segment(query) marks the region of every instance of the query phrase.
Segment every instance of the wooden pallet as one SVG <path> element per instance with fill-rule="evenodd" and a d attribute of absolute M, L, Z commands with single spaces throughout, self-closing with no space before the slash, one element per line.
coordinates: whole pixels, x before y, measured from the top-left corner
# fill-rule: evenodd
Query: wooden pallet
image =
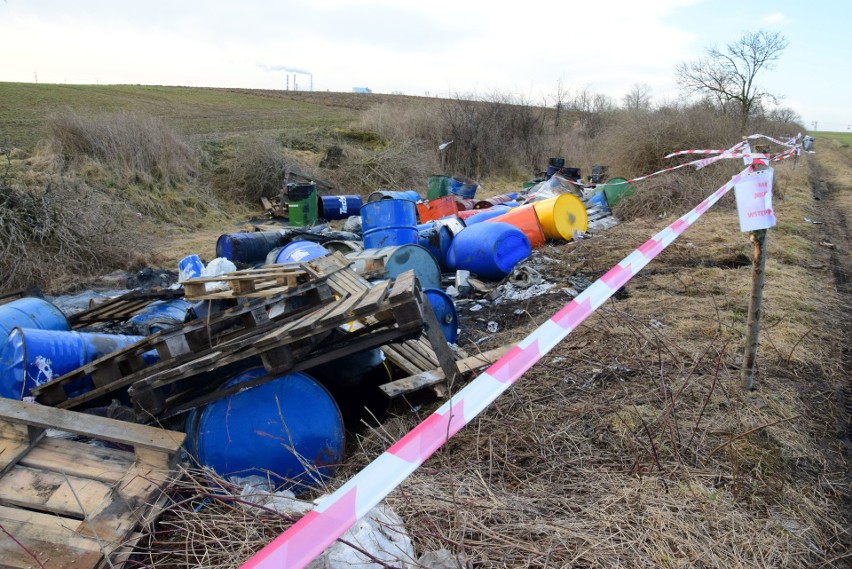
<path fill-rule="evenodd" d="M 69 324 L 75 329 L 102 322 L 109 322 L 126 321 L 154 301 L 175 299 L 183 297 L 183 292 L 179 290 L 134 290 L 102 303 L 91 307 L 87 310 L 74 314 L 68 317 Z"/>
<path fill-rule="evenodd" d="M 419 292 L 413 270 L 400 275 L 391 290 L 389 280 L 383 282 L 301 316 L 282 323 L 263 333 L 196 354 L 197 357 L 178 366 L 162 367 L 155 373 L 137 379 L 130 389 L 130 394 L 140 412 L 140 418 L 160 415 L 169 411 L 168 415 L 223 397 L 239 390 L 265 382 L 288 372 L 308 369 L 345 356 L 383 345 L 394 340 L 419 334 L 423 328 L 423 316 L 418 299 Z M 242 383 L 231 390 L 221 390 L 186 402 L 181 392 L 165 397 L 162 388 L 180 381 L 182 385 L 187 385 L 187 380 L 252 357 L 259 357 L 269 375 L 249 383 Z M 364 317 L 371 321 L 369 325 L 343 332 L 343 325 Z"/>
<path fill-rule="evenodd" d="M 180 283 L 184 288 L 184 294 L 187 299 L 197 300 L 210 299 L 231 299 L 240 297 L 255 298 L 267 297 L 286 292 L 304 282 L 308 275 L 297 263 L 268 265 L 262 268 L 242 270 L 215 277 L 201 277 L 189 279 Z M 224 282 L 229 288 L 224 291 L 206 291 L 206 284 Z"/>
<path fill-rule="evenodd" d="M 323 280 L 315 280 L 272 297 L 258 299 L 221 312 L 209 320 L 199 319 L 186 323 L 179 327 L 157 333 L 83 366 L 56 379 L 33 389 L 32 394 L 41 403 L 66 408 L 75 408 L 96 398 L 113 393 L 125 388 L 135 381 L 159 369 L 177 366 L 194 359 L 197 353 L 205 353 L 233 341 L 252 336 L 273 328 L 289 318 L 299 317 L 314 307 L 327 303 L 332 299 L 331 290 Z M 309 305 L 284 312 L 271 321 L 266 310 L 272 305 L 296 296 L 306 299 Z M 96 389 L 69 399 L 64 387 L 67 383 L 86 376 L 91 376 Z M 159 354 L 160 362 L 148 367 L 142 355 L 154 349 Z"/>
<path fill-rule="evenodd" d="M 157 514 L 154 505 L 160 497 L 160 489 L 173 475 L 174 460 L 186 436 L 181 433 L 7 399 L 0 399 L 0 527 L 0 565 L 4 567 L 25 568 L 42 567 L 46 569 L 123 567 L 139 536 L 135 532 L 141 519 Z M 119 450 L 45 435 L 48 428 L 128 446 L 134 450 Z"/>
<path fill-rule="evenodd" d="M 446 392 L 446 382 L 447 378 L 443 370 L 436 365 L 433 369 L 416 371 L 407 377 L 384 384 L 378 387 L 390 398 L 395 398 L 431 386 L 439 396 L 443 397 Z M 509 350 L 511 346 L 505 346 L 472 356 L 459 359 L 456 364 L 460 373 L 465 373 L 481 369 L 493 363 Z"/>

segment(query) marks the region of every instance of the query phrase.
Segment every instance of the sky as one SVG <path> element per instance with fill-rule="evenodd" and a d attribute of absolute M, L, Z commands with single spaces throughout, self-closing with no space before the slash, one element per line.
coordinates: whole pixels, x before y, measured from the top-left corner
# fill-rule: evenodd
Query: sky
<path fill-rule="evenodd" d="M 839 131 L 852 130 L 852 44 L 847 37 L 852 23 L 852 0 L 777 0 L 763 3 L 738 0 L 527 0 L 523 2 L 359 0 L 244 0 L 237 2 L 185 0 L 130 2 L 115 0 L 1 0 L 0 5 L 0 36 L 5 47 L 0 82 L 170 85 L 283 89 L 296 83 L 299 90 L 352 91 L 353 87 L 366 87 L 377 93 L 438 96 L 513 95 L 535 102 L 551 101 L 558 87 L 606 94 L 619 102 L 634 84 L 649 84 L 654 104 L 682 98 L 673 77 L 676 64 L 702 56 L 710 46 L 723 47 L 748 32 L 762 29 L 782 33 L 790 43 L 773 69 L 762 73 L 757 82 L 769 92 L 785 96 L 780 105 L 797 111 L 807 129 Z"/>

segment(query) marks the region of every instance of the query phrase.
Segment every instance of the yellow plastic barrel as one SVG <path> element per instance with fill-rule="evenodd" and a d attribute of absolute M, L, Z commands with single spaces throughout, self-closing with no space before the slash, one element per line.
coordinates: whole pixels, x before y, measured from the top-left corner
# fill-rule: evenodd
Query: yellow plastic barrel
<path fill-rule="evenodd" d="M 564 239 L 569 241 L 573 239 L 575 230 L 585 232 L 588 227 L 588 216 L 585 208 L 581 200 L 572 194 L 562 194 L 555 197 L 533 203 L 546 237 L 550 239 Z"/>

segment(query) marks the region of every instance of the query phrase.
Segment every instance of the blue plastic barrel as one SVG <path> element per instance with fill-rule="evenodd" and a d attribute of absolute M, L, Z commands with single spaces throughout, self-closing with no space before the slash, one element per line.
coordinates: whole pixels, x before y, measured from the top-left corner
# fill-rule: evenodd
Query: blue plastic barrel
<path fill-rule="evenodd" d="M 144 338 L 143 336 L 112 335 L 108 334 L 50 330 L 14 328 L 0 354 L 0 396 L 19 400 L 29 395 L 32 388 L 50 381 Z M 69 397 L 74 397 L 91 390 L 94 386 L 90 376 L 84 376 L 62 386 Z M 159 361 L 158 353 L 153 350 L 143 354 L 143 359 L 148 366 Z"/>
<path fill-rule="evenodd" d="M 65 315 L 58 307 L 43 299 L 32 297 L 25 297 L 0 305 L 0 349 L 14 327 L 37 329 L 60 330 L 70 330 L 70 326 Z"/>
<path fill-rule="evenodd" d="M 422 201 L 422 199 L 418 192 L 413 190 L 400 191 L 381 190 L 371 193 L 368 197 L 368 202 L 372 202 L 381 200 L 402 199 L 414 202 Z"/>
<path fill-rule="evenodd" d="M 410 244 L 406 245 L 373 249 L 367 249 L 358 253 L 347 254 L 347 258 L 353 261 L 356 272 L 362 272 L 367 258 L 382 257 L 384 268 L 383 278 L 394 279 L 400 274 L 408 270 L 413 270 L 422 288 L 440 288 L 441 270 L 437 260 L 427 249 L 418 245 Z"/>
<path fill-rule="evenodd" d="M 446 265 L 446 255 L 451 243 L 453 239 L 453 235 L 449 228 L 443 225 L 436 224 L 432 227 L 419 231 L 419 245 L 429 250 L 438 262 L 439 266 L 443 269 Z"/>
<path fill-rule="evenodd" d="M 174 299 L 165 301 L 155 301 L 149 304 L 126 322 L 133 326 L 135 332 L 144 335 L 150 335 L 165 329 L 176 327 L 185 322 L 189 310 L 193 305 L 184 299 Z"/>
<path fill-rule="evenodd" d="M 275 263 L 306 262 L 316 258 L 328 255 L 329 251 L 319 244 L 311 241 L 294 241 L 281 248 L 275 258 Z"/>
<path fill-rule="evenodd" d="M 284 237 L 279 231 L 266 231 L 262 232 L 244 232 L 220 235 L 216 244 L 216 257 L 223 257 L 235 262 L 247 264 L 253 264 L 263 262 L 270 251 L 275 248 L 283 245 Z"/>
<path fill-rule="evenodd" d="M 417 217 L 416 204 L 412 201 L 401 199 L 384 199 L 364 204 L 361 208 L 362 230 L 365 249 L 395 246 L 418 243 L 418 235 L 416 227 Z"/>
<path fill-rule="evenodd" d="M 360 195 L 337 195 L 335 196 L 320 196 L 318 217 L 327 220 L 334 220 L 345 219 L 351 216 L 359 216 L 362 203 L 362 199 Z"/>
<path fill-rule="evenodd" d="M 179 280 L 183 281 L 192 278 L 200 277 L 204 267 L 203 263 L 198 255 L 193 254 L 187 256 L 180 260 L 178 264 L 179 274 Z"/>
<path fill-rule="evenodd" d="M 449 188 L 450 193 L 465 199 L 474 199 L 478 185 L 478 184 L 471 179 L 460 176 L 455 176 L 450 179 Z"/>
<path fill-rule="evenodd" d="M 509 211 L 511 207 L 504 204 L 499 204 L 483 210 L 476 210 L 480 212 L 465 219 L 466 226 L 477 224 L 502 215 Z"/>
<path fill-rule="evenodd" d="M 452 299 L 445 292 L 440 289 L 434 288 L 429 288 L 423 290 L 437 319 L 446 340 L 450 343 L 455 343 L 458 338 L 458 327 L 459 323 L 458 312 Z"/>
<path fill-rule="evenodd" d="M 609 206 L 606 197 L 605 192 L 601 189 L 586 199 L 586 207 L 596 207 L 605 212 L 609 212 Z"/>
<path fill-rule="evenodd" d="M 344 425 L 338 406 L 325 388 L 308 374 L 295 372 L 218 400 L 188 414 L 186 426 L 188 450 L 202 466 L 209 467 L 222 476 L 271 476 L 278 482 L 290 481 L 302 487 L 309 487 L 332 475 L 341 461 L 344 449 Z M 266 375 L 266 371 L 261 367 L 251 369 L 226 382 L 223 387 L 229 387 Z"/>
<path fill-rule="evenodd" d="M 517 263 L 529 257 L 532 250 L 529 240 L 520 229 L 506 223 L 498 222 L 471 224 L 455 236 L 447 255 L 447 265 L 450 270 L 464 269 L 489 280 L 500 280 L 510 273 Z"/>

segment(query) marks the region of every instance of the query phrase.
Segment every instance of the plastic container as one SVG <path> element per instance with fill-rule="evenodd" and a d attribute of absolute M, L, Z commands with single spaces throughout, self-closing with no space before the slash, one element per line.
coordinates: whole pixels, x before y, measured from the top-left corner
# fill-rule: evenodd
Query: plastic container
<path fill-rule="evenodd" d="M 460 176 L 454 176 L 449 181 L 449 193 L 460 197 L 464 199 L 474 199 L 478 185 L 473 179 Z"/>
<path fill-rule="evenodd" d="M 430 200 L 436 199 L 449 194 L 449 189 L 450 177 L 443 175 L 432 175 L 428 177 L 427 184 L 427 199 Z"/>
<path fill-rule="evenodd" d="M 20 400 L 29 395 L 32 388 L 50 381 L 104 356 L 119 350 L 144 338 L 144 336 L 134 336 L 66 331 L 14 328 L 8 336 L 6 344 L 0 352 L 0 396 Z M 62 386 L 68 397 L 75 397 L 94 388 L 91 377 L 87 375 Z M 157 352 L 153 350 L 143 354 L 143 361 L 150 366 L 160 360 Z"/>
<path fill-rule="evenodd" d="M 442 269 L 446 268 L 446 255 L 453 239 L 453 234 L 447 226 L 437 224 L 430 228 L 419 231 L 419 245 L 427 249 L 436 259 L 440 268 Z"/>
<path fill-rule="evenodd" d="M 470 210 L 463 212 L 459 212 L 459 217 L 465 221 L 466 225 L 470 225 L 478 223 L 501 216 L 511 210 L 511 208 L 502 204 L 483 210 Z"/>
<path fill-rule="evenodd" d="M 162 330 L 172 328 L 183 324 L 187 317 L 187 313 L 193 305 L 184 299 L 173 299 L 165 301 L 154 301 L 128 320 L 127 322 L 133 326 L 135 332 L 142 335 L 150 335 Z"/>
<path fill-rule="evenodd" d="M 540 201 L 533 202 L 531 205 L 535 208 L 542 226 L 545 236 L 550 239 L 557 239 L 572 240 L 575 230 L 585 232 L 588 227 L 588 215 L 582 201 L 574 195 L 568 194 L 560 194 L 560 195 Z"/>
<path fill-rule="evenodd" d="M 295 263 L 306 262 L 316 258 L 328 255 L 329 251 L 320 244 L 310 241 L 303 241 L 294 241 L 283 247 L 279 250 L 275 257 L 275 263 Z"/>
<path fill-rule="evenodd" d="M 609 179 L 604 185 L 603 190 L 609 207 L 614 207 L 625 198 L 634 194 L 635 192 L 632 186 L 626 179 L 617 177 Z"/>
<path fill-rule="evenodd" d="M 423 290 L 437 319 L 446 340 L 450 343 L 455 343 L 458 338 L 458 330 L 459 322 L 458 313 L 452 298 L 440 289 L 434 288 L 429 288 Z"/>
<path fill-rule="evenodd" d="M 316 183 L 288 183 L 287 185 L 289 222 L 291 226 L 311 226 L 315 224 L 318 218 L 319 200 L 317 196 L 317 192 Z"/>
<path fill-rule="evenodd" d="M 606 197 L 605 193 L 601 187 L 597 191 L 587 198 L 586 203 L 587 207 L 595 207 L 599 208 L 602 212 L 609 212 L 610 210 Z"/>
<path fill-rule="evenodd" d="M 498 217 L 486 220 L 485 223 L 507 223 L 516 227 L 522 231 L 528 238 L 533 249 L 543 246 L 545 242 L 545 236 L 535 208 L 533 204 L 513 208 Z"/>
<path fill-rule="evenodd" d="M 0 305 L 0 350 L 14 327 L 54 330 L 70 330 L 70 326 L 64 313 L 58 307 L 47 301 L 36 297 L 25 297 Z"/>
<path fill-rule="evenodd" d="M 455 237 L 447 255 L 447 265 L 450 270 L 465 269 L 485 279 L 500 280 L 510 273 L 516 264 L 530 256 L 532 250 L 529 240 L 523 232 L 515 227 L 505 223 L 496 222 L 492 223 L 478 223 L 467 227 Z"/>
<path fill-rule="evenodd" d="M 428 200 L 421 202 L 416 205 L 419 220 L 421 223 L 456 214 L 458 210 L 454 196 L 447 195 L 436 199 Z"/>
<path fill-rule="evenodd" d="M 216 244 L 216 257 L 223 257 L 235 262 L 249 264 L 262 263 L 271 250 L 281 246 L 284 242 L 284 237 L 279 231 L 267 231 L 263 232 L 244 232 L 220 235 Z"/>
<path fill-rule="evenodd" d="M 344 427 L 339 408 L 327 390 L 317 381 L 305 373 L 295 372 L 213 402 L 188 414 L 186 425 L 187 449 L 201 465 L 211 468 L 221 476 L 270 476 L 276 483 L 293 482 L 296 491 L 310 487 L 333 474 L 342 459 L 344 448 Z M 261 367 L 251 369 L 226 382 L 223 387 L 229 387 L 266 375 L 266 371 Z"/>
<path fill-rule="evenodd" d="M 400 274 L 408 270 L 413 269 L 420 284 L 421 288 L 440 288 L 441 270 L 438 262 L 430 251 L 419 245 L 406 245 L 373 249 L 366 249 L 359 253 L 348 254 L 347 258 L 353 261 L 355 270 L 360 273 L 365 271 L 367 259 L 381 256 L 384 266 L 383 278 L 394 279 Z"/>
<path fill-rule="evenodd" d="M 382 190 L 371 193 L 368 197 L 368 202 L 373 202 L 381 200 L 399 199 L 411 201 L 416 203 L 421 200 L 419 193 L 413 190 L 400 191 Z"/>
<path fill-rule="evenodd" d="M 416 226 L 416 206 L 413 201 L 402 199 L 381 199 L 363 205 L 361 209 L 362 228 L 364 245 L 365 249 L 395 246 L 418 243 L 418 236 Z"/>
<path fill-rule="evenodd" d="M 198 255 L 193 254 L 185 257 L 178 262 L 179 276 L 179 281 L 184 281 L 193 278 L 200 277 L 204 267 L 204 265 Z"/>
<path fill-rule="evenodd" d="M 320 196 L 318 206 L 319 206 L 318 217 L 327 220 L 337 220 L 359 215 L 362 204 L 362 199 L 360 195 L 338 195 L 336 196 Z"/>

